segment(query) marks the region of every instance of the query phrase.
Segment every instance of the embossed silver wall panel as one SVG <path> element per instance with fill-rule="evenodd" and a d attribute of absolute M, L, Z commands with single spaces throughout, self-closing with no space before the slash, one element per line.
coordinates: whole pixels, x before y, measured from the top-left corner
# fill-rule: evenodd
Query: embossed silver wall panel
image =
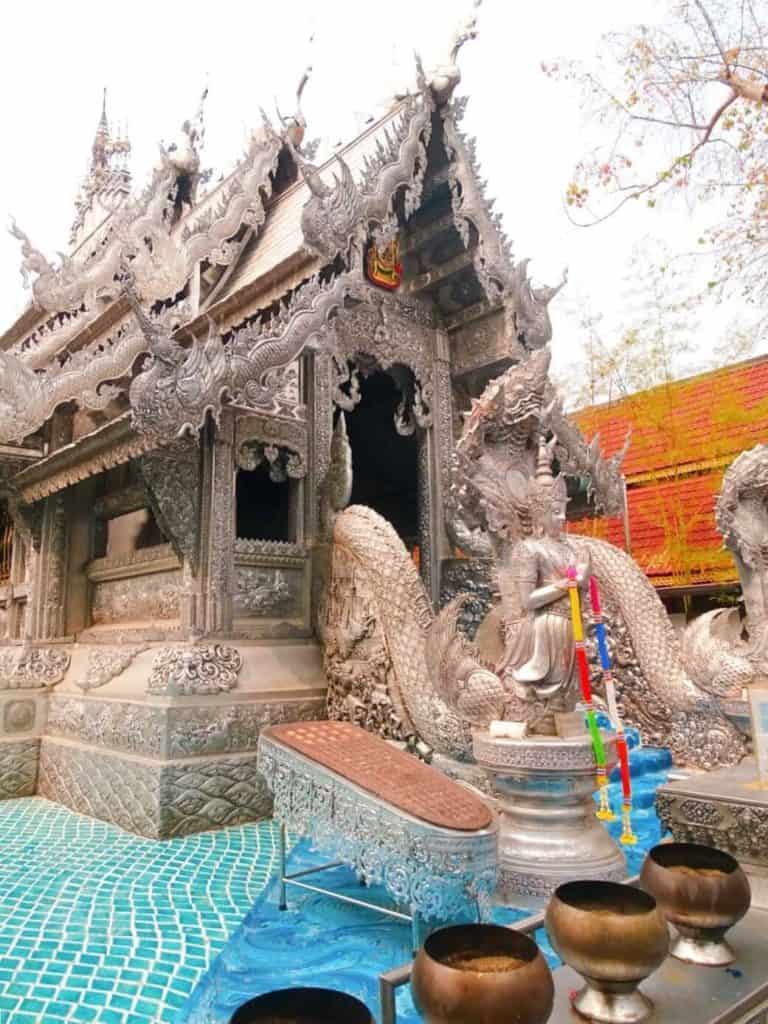
<path fill-rule="evenodd" d="M 178 618 L 180 611 L 180 596 L 182 588 L 182 576 L 179 570 L 97 583 L 93 586 L 92 617 L 95 625 L 138 620 L 166 620 Z"/>
<path fill-rule="evenodd" d="M 261 730 L 271 724 L 301 720 L 325 719 L 325 698 L 262 702 L 250 701 L 227 705 L 185 706 L 164 707 L 141 703 L 55 694 L 51 699 L 46 735 L 147 757 L 178 758 L 255 751 Z"/>
<path fill-rule="evenodd" d="M 300 617 L 303 611 L 304 572 L 300 569 L 259 567 L 239 564 L 236 568 L 236 590 L 234 600 L 235 618 L 252 617 L 276 618 L 281 617 Z"/>
<path fill-rule="evenodd" d="M 307 700 L 239 703 L 224 707 L 173 707 L 168 710 L 169 756 L 178 758 L 196 755 L 208 755 L 255 750 L 261 730 L 269 725 L 283 722 L 319 720 L 326 717 L 324 697 Z"/>
<path fill-rule="evenodd" d="M 159 838 L 159 809 L 160 773 L 158 765 L 124 758 L 103 752 L 85 749 L 53 738 L 44 738 L 41 744 L 40 769 L 37 791 L 40 795 L 80 813 L 113 823 L 129 831 L 151 838 Z"/>
<path fill-rule="evenodd" d="M 46 731 L 46 735 L 61 737 L 100 747 L 105 747 L 150 757 L 159 757 L 163 756 L 166 709 L 133 702 L 81 698 L 55 695 L 51 700 Z"/>

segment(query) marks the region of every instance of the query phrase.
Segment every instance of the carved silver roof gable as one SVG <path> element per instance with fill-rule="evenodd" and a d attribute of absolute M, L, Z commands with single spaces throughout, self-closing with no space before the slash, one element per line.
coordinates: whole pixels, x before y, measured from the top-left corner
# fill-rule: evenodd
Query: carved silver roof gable
<path fill-rule="evenodd" d="M 244 159 L 225 183 L 174 227 L 172 213 L 182 176 L 196 175 L 199 165 L 195 147 L 200 132 L 184 123 L 189 145 L 172 150 L 161 149 L 161 159 L 141 197 L 127 200 L 112 214 L 108 233 L 93 253 L 61 254 L 58 267 L 49 261 L 14 222 L 10 231 L 21 243 L 23 260 L 21 270 L 26 284 L 31 283 L 34 300 L 41 309 L 52 313 L 73 312 L 83 307 L 91 311 L 118 298 L 125 269 L 128 264 L 138 292 L 145 303 L 171 298 L 184 288 L 196 263 L 203 260 L 227 266 L 238 254 L 240 246 L 233 239 L 244 224 L 255 230 L 265 221 L 264 202 L 272 192 L 272 180 L 285 139 L 266 121 L 254 135 Z"/>
<path fill-rule="evenodd" d="M 405 98 L 401 114 L 382 129 L 376 140 L 373 153 L 365 157 L 361 182 L 357 184 L 341 156 L 336 157 L 340 168 L 332 186 L 322 179 L 321 170 L 309 163 L 294 151 L 295 159 L 312 194 L 302 213 L 302 230 L 307 247 L 329 263 L 340 253 L 345 254 L 351 244 L 361 245 L 370 234 L 378 244 L 384 244 L 393 238 L 399 227 L 394 205 L 395 196 L 403 189 L 405 217 L 409 217 L 419 205 L 427 163 L 427 151 L 431 130 L 431 117 L 435 102 L 418 65 L 419 92 Z"/>
<path fill-rule="evenodd" d="M 460 125 L 467 105 L 467 97 L 460 97 L 440 109 L 446 150 L 449 160 L 449 182 L 454 224 L 466 248 L 470 246 L 473 234 L 477 236 L 477 243 L 473 253 L 473 266 L 479 282 L 489 302 L 504 307 L 508 335 L 513 335 L 529 350 L 539 349 L 551 340 L 552 328 L 547 305 L 564 285 L 567 275 L 557 287 L 532 288 L 527 271 L 529 259 L 514 263 L 511 245 L 503 228 L 501 215 L 493 210 L 494 201 L 486 196 L 486 183 L 482 178 L 476 154 L 476 141 L 461 130 Z"/>
<path fill-rule="evenodd" d="M 281 314 L 264 324 L 249 325 L 234 332 L 225 342 L 212 320 L 206 342 L 195 341 L 188 350 L 167 337 L 153 338 L 151 362 L 134 380 L 130 389 L 133 428 L 159 446 L 182 434 L 195 432 L 203 426 L 208 412 L 217 420 L 226 399 L 256 411 L 271 411 L 274 400 L 274 384 L 269 379 L 277 369 L 288 367 L 305 348 L 318 345 L 329 330 L 329 320 L 355 286 L 349 275 L 343 275 L 326 284 L 316 276 L 297 291 Z"/>

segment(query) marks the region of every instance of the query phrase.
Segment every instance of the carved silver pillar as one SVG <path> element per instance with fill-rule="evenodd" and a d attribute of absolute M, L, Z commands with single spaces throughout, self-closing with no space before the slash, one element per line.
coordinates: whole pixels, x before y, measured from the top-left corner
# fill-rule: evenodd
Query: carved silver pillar
<path fill-rule="evenodd" d="M 67 523 L 64 494 L 58 493 L 46 499 L 43 512 L 40 546 L 40 550 L 34 562 L 33 589 L 30 614 L 27 618 L 25 631 L 32 640 L 46 640 L 58 638 L 64 635 L 64 624 L 66 593 L 67 547 Z"/>
<path fill-rule="evenodd" d="M 221 415 L 219 427 L 209 422 L 204 430 L 202 483 L 200 601 L 196 613 L 197 625 L 207 634 L 229 634 L 232 630 L 234 585 L 235 499 L 234 418 L 225 410 Z"/>
<path fill-rule="evenodd" d="M 435 545 L 435 489 L 432 469 L 433 461 L 433 427 L 417 430 L 418 516 L 418 538 L 420 559 L 419 566 L 422 579 L 434 608 L 439 596 L 439 576 Z"/>
<path fill-rule="evenodd" d="M 444 499 L 450 487 L 450 462 L 453 445 L 452 406 L 452 393 L 450 373 L 450 354 L 447 332 L 437 330 L 435 334 L 435 354 L 433 374 L 434 386 L 432 405 L 432 427 L 419 433 L 418 441 L 419 505 L 419 540 L 421 552 L 421 574 L 434 606 L 439 602 L 441 560 L 451 554 L 444 525 Z"/>
<path fill-rule="evenodd" d="M 304 526 L 306 539 L 310 544 L 318 539 L 319 527 L 319 492 L 330 465 L 331 438 L 333 427 L 333 412 L 331 358 L 327 353 L 318 351 L 308 358 L 306 365 L 309 388 L 308 403 L 310 428 L 309 433 L 309 470 L 306 478 L 307 484 L 304 490 L 307 497 L 306 514 Z"/>
<path fill-rule="evenodd" d="M 331 442 L 333 423 L 332 376 L 331 356 L 318 350 L 307 361 L 309 424 L 309 469 L 305 480 L 306 512 L 304 526 L 306 542 L 311 552 L 311 580 L 309 589 L 311 626 L 316 628 L 329 573 L 330 549 L 328 545 L 329 538 L 322 537 L 320 517 L 320 497 L 323 485 L 330 466 Z"/>

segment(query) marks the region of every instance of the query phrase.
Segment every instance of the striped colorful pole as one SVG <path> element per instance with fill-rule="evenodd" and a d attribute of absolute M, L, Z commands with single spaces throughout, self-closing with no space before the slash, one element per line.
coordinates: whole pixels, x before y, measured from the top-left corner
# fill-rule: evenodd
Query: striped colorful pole
<path fill-rule="evenodd" d="M 597 812 L 597 817 L 609 820 L 613 817 L 607 797 L 608 782 L 605 749 L 593 707 L 589 668 L 586 652 L 580 599 L 577 581 L 577 572 L 575 567 L 569 567 L 567 573 L 574 644 L 579 673 L 582 698 L 586 706 L 586 719 L 592 742 L 597 769 L 597 784 L 600 795 L 600 806 Z"/>
<path fill-rule="evenodd" d="M 618 707 L 610 657 L 607 644 L 605 625 L 603 620 L 598 583 L 596 577 L 590 576 L 590 595 L 593 623 L 595 627 L 602 673 L 610 718 L 616 731 L 616 743 L 620 766 L 622 789 L 622 833 L 619 841 L 626 845 L 635 845 L 638 839 L 631 828 L 632 791 L 627 741 Z"/>

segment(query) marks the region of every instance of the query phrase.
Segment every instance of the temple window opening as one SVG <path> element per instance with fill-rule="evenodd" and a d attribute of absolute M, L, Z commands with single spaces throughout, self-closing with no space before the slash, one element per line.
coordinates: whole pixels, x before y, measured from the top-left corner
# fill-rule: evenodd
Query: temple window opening
<path fill-rule="evenodd" d="M 246 540 L 265 540 L 289 542 L 296 540 L 296 513 L 298 482 L 291 479 L 277 482 L 270 477 L 270 465 L 264 461 L 252 470 L 238 469 L 236 481 L 236 537 Z"/>

